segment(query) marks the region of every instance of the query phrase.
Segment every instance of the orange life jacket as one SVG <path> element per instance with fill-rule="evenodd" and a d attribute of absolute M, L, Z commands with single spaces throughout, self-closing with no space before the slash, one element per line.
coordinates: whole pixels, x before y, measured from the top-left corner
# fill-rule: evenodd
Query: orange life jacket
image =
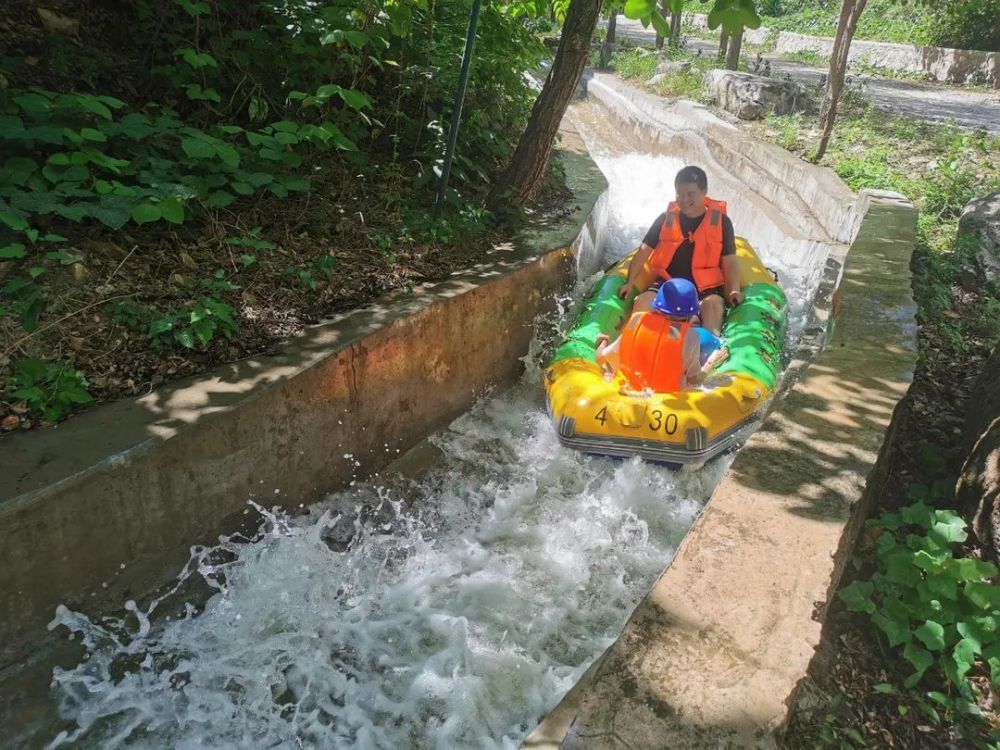
<path fill-rule="evenodd" d="M 689 238 L 693 243 L 692 268 L 693 282 L 700 291 L 724 285 L 725 281 L 721 266 L 723 243 L 723 226 L 722 218 L 726 213 L 726 202 L 705 198 L 705 204 L 707 211 L 701 222 Z M 667 209 L 657 245 L 651 254 L 648 263 L 650 270 L 662 278 L 670 279 L 668 269 L 678 248 L 686 238 L 680 227 L 680 210 L 676 202 L 671 202 Z"/>
<path fill-rule="evenodd" d="M 621 335 L 620 352 L 620 369 L 635 390 L 649 388 L 657 392 L 673 392 L 681 389 L 685 371 L 683 359 L 683 346 L 686 335 L 691 326 L 689 322 L 680 323 L 660 313 L 651 311 L 632 314 Z"/>

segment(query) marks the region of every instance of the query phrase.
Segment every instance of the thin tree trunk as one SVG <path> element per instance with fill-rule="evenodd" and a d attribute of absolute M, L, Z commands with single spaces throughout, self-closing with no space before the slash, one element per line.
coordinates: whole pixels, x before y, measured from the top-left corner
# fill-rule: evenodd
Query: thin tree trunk
<path fill-rule="evenodd" d="M 616 34 L 617 16 L 619 12 L 618 8 L 613 8 L 610 14 L 605 41 L 601 46 L 600 55 L 600 69 L 606 69 L 609 67 L 613 46 L 615 44 Z"/>
<path fill-rule="evenodd" d="M 742 27 L 740 31 L 729 39 L 728 51 L 726 57 L 725 67 L 729 70 L 737 70 L 741 52 L 743 33 Z"/>
<path fill-rule="evenodd" d="M 657 30 L 655 38 L 655 48 L 658 50 L 662 49 L 664 44 L 664 37 Z M 666 4 L 666 0 L 663 0 L 660 7 L 660 11 L 662 15 L 666 16 L 667 12 Z"/>
<path fill-rule="evenodd" d="M 728 48 L 729 36 L 725 29 L 720 30 L 719 48 L 717 56 L 717 60 L 719 64 L 722 64 L 726 56 L 726 53 Z"/>
<path fill-rule="evenodd" d="M 679 47 L 682 19 L 682 14 L 680 12 L 671 15 L 671 29 L 670 46 L 675 48 Z"/>
<path fill-rule="evenodd" d="M 820 112 L 821 139 L 812 160 L 817 163 L 826 152 L 832 132 L 843 87 L 847 66 L 850 47 L 860 15 L 866 6 L 868 0 L 843 0 L 838 27 L 831 56 L 830 65 L 825 93 Z"/>
<path fill-rule="evenodd" d="M 559 46 L 544 85 L 535 102 L 526 128 L 519 141 L 510 163 L 501 178 L 495 183 L 487 202 L 491 208 L 498 209 L 508 202 L 521 205 L 528 199 L 544 178 L 559 125 L 578 84 L 589 57 L 590 44 L 599 15 L 601 0 L 572 0 L 564 22 Z"/>

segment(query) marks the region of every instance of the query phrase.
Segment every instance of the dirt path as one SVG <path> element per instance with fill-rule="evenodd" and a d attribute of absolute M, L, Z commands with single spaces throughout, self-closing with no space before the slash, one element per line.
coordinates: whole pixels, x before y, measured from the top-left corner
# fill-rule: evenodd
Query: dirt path
<path fill-rule="evenodd" d="M 926 84 L 908 80 L 888 79 L 864 75 L 849 76 L 863 83 L 865 94 L 881 109 L 937 122 L 953 121 L 955 125 L 969 130 L 981 128 L 992 134 L 1000 134 L 1000 92 L 971 91 L 958 87 L 941 84 Z M 786 74 L 803 85 L 817 87 L 827 69 L 765 55 L 774 74 Z M 639 22 L 619 16 L 617 28 L 619 38 L 627 36 L 644 44 L 652 43 L 656 38 L 652 27 L 644 30 Z M 685 36 L 685 49 L 714 55 L 719 47 L 716 43 Z"/>

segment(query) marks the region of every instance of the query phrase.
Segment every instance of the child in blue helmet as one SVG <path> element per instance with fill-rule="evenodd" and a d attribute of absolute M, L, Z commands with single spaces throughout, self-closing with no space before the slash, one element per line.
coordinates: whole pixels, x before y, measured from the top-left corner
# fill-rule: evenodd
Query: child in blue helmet
<path fill-rule="evenodd" d="M 612 372 L 621 370 L 633 387 L 669 392 L 703 381 L 713 368 L 728 356 L 728 351 L 719 348 L 720 342 L 715 336 L 705 337 L 704 356 L 702 356 L 702 330 L 692 324 L 699 311 L 697 290 L 691 282 L 685 279 L 670 279 L 660 287 L 649 311 L 634 313 L 624 327 L 620 336 L 612 344 L 604 334 L 598 337 L 597 362 Z M 670 350 L 668 356 L 664 357 L 664 347 Z"/>

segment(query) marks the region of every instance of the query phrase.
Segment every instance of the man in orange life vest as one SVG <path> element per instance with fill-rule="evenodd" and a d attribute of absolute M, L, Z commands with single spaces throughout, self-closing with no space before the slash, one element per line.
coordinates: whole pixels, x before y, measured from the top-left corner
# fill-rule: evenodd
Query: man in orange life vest
<path fill-rule="evenodd" d="M 713 353 L 704 364 L 700 363 L 701 338 L 690 319 L 700 313 L 696 287 L 686 279 L 670 279 L 660 286 L 650 310 L 633 313 L 616 340 L 609 344 L 605 334 L 599 337 L 596 355 L 598 364 L 613 370 L 620 370 L 625 376 L 630 388 L 638 391 L 649 390 L 664 393 L 675 392 L 702 381 L 714 367 L 728 356 L 728 350 L 721 349 Z"/>
<path fill-rule="evenodd" d="M 700 317 L 705 328 L 717 335 L 721 332 L 725 303 L 735 306 L 743 301 L 733 224 L 726 214 L 726 203 L 707 198 L 707 175 L 700 167 L 686 166 L 675 177 L 676 198 L 652 225 L 630 264 L 626 283 L 618 293 L 624 300 L 634 293 L 639 292 L 633 305 L 633 311 L 649 310 L 656 292 L 657 279 L 686 278 L 696 285 L 700 302 Z"/>

